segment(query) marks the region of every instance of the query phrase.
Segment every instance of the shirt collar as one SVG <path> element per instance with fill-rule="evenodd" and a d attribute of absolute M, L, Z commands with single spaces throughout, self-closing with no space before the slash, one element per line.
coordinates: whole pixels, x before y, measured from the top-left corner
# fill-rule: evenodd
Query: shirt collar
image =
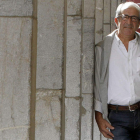
<path fill-rule="evenodd" d="M 135 32 L 135 38 L 132 40 L 128 42 L 131 42 L 136 44 L 138 40 L 137 34 Z M 119 44 L 119 46 L 121 42 L 122 44 L 122 42 L 118 36 L 116 31 L 115 35 L 115 38 L 116 40 Z"/>

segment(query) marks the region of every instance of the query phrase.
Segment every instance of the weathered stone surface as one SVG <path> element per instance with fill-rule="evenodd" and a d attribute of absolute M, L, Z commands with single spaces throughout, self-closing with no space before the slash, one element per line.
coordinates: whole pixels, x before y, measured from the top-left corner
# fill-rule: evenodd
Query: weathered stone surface
<path fill-rule="evenodd" d="M 110 24 L 105 24 L 104 27 L 104 34 L 103 35 L 104 37 L 110 33 L 111 33 L 110 28 Z"/>
<path fill-rule="evenodd" d="M 82 107 L 81 111 L 82 115 L 81 122 L 81 140 L 92 140 L 92 132 L 93 128 L 92 130 L 93 126 L 92 122 L 93 108 L 93 95 L 91 94 L 82 94 L 83 101 L 82 102 Z"/>
<path fill-rule="evenodd" d="M 32 0 L 1 0 L 0 3 L 0 16 L 31 16 L 32 14 L 33 9 Z"/>
<path fill-rule="evenodd" d="M 116 27 L 114 20 L 115 16 L 115 12 L 118 5 L 118 2 L 115 0 L 111 0 L 111 31 L 112 31 L 117 28 Z"/>
<path fill-rule="evenodd" d="M 110 23 L 111 14 L 110 11 L 111 7 L 110 6 L 110 0 L 104 0 L 104 23 Z"/>
<path fill-rule="evenodd" d="M 84 23 L 83 38 L 83 64 L 82 81 L 82 93 L 93 93 L 93 67 L 94 61 L 93 63 L 94 55 L 93 57 L 94 53 L 94 20 L 92 19 L 84 19 Z"/>
<path fill-rule="evenodd" d="M 62 64 L 63 44 L 63 22 L 64 4 L 64 0 L 55 0 L 57 1 L 51 0 L 46 0 L 48 1 L 43 0 L 39 0 L 38 3 L 38 32 L 37 61 L 37 88 L 57 89 L 62 89 Z"/>
<path fill-rule="evenodd" d="M 81 8 L 82 0 L 67 0 L 67 14 L 70 15 L 81 15 Z"/>
<path fill-rule="evenodd" d="M 65 120 L 65 140 L 79 140 L 79 121 L 80 107 L 79 109 L 80 99 L 78 98 L 66 98 L 65 101 L 65 108 L 66 106 L 65 115 L 66 119 Z"/>
<path fill-rule="evenodd" d="M 96 18 L 95 29 L 95 44 L 99 43 L 103 38 L 103 0 L 96 0 L 96 12 L 95 16 L 98 18 Z"/>
<path fill-rule="evenodd" d="M 60 140 L 61 132 L 60 133 L 61 117 L 61 101 L 62 91 L 60 90 L 37 90 L 36 107 L 36 128 L 35 139 L 38 140 Z"/>
<path fill-rule="evenodd" d="M 0 18 L 0 78 L 0 113 L 0 131 L 4 129 L 6 130 L 1 132 L 3 133 L 0 133 L 0 138 L 4 138 L 1 140 L 8 139 L 9 135 L 13 136 L 9 139 L 11 140 L 15 140 L 16 137 L 22 137 L 26 140 L 28 132 L 27 132 L 29 125 L 30 115 L 29 117 L 30 103 L 30 72 L 31 44 L 32 21 L 30 18 L 29 18 Z M 22 131 L 23 132 L 25 132 L 23 137 Z M 20 129 L 15 129 L 15 128 L 19 128 Z M 23 127 L 24 129 L 21 128 Z"/>
<path fill-rule="evenodd" d="M 66 96 L 68 97 L 72 97 L 79 96 L 80 94 L 80 67 L 81 43 L 81 21 L 80 17 L 68 17 L 67 37 L 67 44 L 66 67 Z"/>
<path fill-rule="evenodd" d="M 0 140 L 29 140 L 29 131 L 28 127 L 20 126 L 22 127 L 19 127 L 15 128 L 17 127 L 8 128 L 6 129 L 0 130 Z"/>
<path fill-rule="evenodd" d="M 101 140 L 101 135 L 98 127 L 95 119 L 95 117 L 94 115 L 93 122 L 94 126 L 93 127 L 93 140 Z"/>
<path fill-rule="evenodd" d="M 95 0 L 84 0 L 84 17 L 88 17 L 91 18 L 92 16 L 92 19 L 95 15 Z"/>

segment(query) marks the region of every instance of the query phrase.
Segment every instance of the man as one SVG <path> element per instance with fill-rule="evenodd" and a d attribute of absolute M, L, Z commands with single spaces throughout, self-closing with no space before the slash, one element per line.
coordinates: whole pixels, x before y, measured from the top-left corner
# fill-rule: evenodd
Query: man
<path fill-rule="evenodd" d="M 136 32 L 140 24 L 140 9 L 138 5 L 132 2 L 127 2 L 119 5 L 116 11 L 115 24 L 116 22 L 117 29 L 110 34 L 100 43 L 96 46 L 95 75 L 95 116 L 100 132 L 107 138 L 118 140 L 140 140 L 140 34 Z"/>

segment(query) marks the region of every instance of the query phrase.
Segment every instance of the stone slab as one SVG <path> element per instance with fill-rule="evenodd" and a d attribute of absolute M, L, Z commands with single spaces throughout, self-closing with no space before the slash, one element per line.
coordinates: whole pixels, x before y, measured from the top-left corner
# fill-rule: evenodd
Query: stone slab
<path fill-rule="evenodd" d="M 111 28 L 110 24 L 104 24 L 104 34 L 103 35 L 104 37 L 111 33 L 110 28 Z"/>
<path fill-rule="evenodd" d="M 77 96 L 77 98 L 66 98 L 65 101 L 65 140 L 79 140 L 79 119 L 80 115 L 79 117 L 80 111 L 80 100 Z"/>
<path fill-rule="evenodd" d="M 64 4 L 64 0 L 55 0 L 57 1 L 51 0 L 38 0 L 38 35 L 37 54 L 37 88 L 56 89 L 62 89 L 62 67 L 63 61 L 62 63 L 63 55 L 63 24 Z"/>
<path fill-rule="evenodd" d="M 84 19 L 83 30 L 83 61 L 82 65 L 83 63 L 82 70 L 82 93 L 93 93 L 93 73 L 94 57 L 94 19 Z"/>
<path fill-rule="evenodd" d="M 94 18 L 95 14 L 95 0 L 84 0 L 84 17 L 93 18 Z"/>
<path fill-rule="evenodd" d="M 118 5 L 118 2 L 115 0 L 111 0 L 111 31 L 115 30 L 116 28 L 115 21 L 114 23 L 115 13 L 116 9 Z"/>
<path fill-rule="evenodd" d="M 77 15 L 77 16 L 82 14 L 81 11 L 82 0 L 67 0 L 67 15 Z"/>
<path fill-rule="evenodd" d="M 98 42 L 102 41 L 103 37 L 103 0 L 96 0 L 96 11 L 95 18 L 96 16 L 95 29 L 95 44 L 100 43 Z"/>
<path fill-rule="evenodd" d="M 82 103 L 81 114 L 82 112 L 81 123 L 81 140 L 92 140 L 92 132 L 93 128 L 92 130 L 93 124 L 92 118 L 93 112 L 93 94 L 82 94 L 82 99 L 83 97 Z"/>
<path fill-rule="evenodd" d="M 38 140 L 60 140 L 61 134 L 61 101 L 62 91 L 60 90 L 37 90 L 36 103 L 36 128 L 35 139 Z"/>
<path fill-rule="evenodd" d="M 0 140 L 29 140 L 29 128 L 28 127 L 21 126 L 21 127 L 14 128 L 16 127 L 14 127 L 1 130 L 0 131 Z"/>
<path fill-rule="evenodd" d="M 80 17 L 68 17 L 67 34 L 67 43 L 66 66 L 66 96 L 68 97 L 72 97 L 79 96 L 80 94 L 80 69 L 81 51 L 81 21 Z"/>
<path fill-rule="evenodd" d="M 111 14 L 110 11 L 111 9 L 110 4 L 110 0 L 104 0 L 104 23 L 110 23 Z"/>
<path fill-rule="evenodd" d="M 32 0 L 0 0 L 0 16 L 31 16 L 33 11 L 33 7 Z"/>
<path fill-rule="evenodd" d="M 95 119 L 95 114 L 93 117 L 93 125 L 94 123 L 93 128 L 93 140 L 101 140 L 101 135 L 98 127 Z"/>
<path fill-rule="evenodd" d="M 13 136 L 9 139 L 11 140 L 15 140 L 15 137 L 24 137 L 24 140 L 28 137 L 27 134 L 28 134 L 27 130 L 30 124 L 30 114 L 29 116 L 30 108 L 30 92 L 31 94 L 30 85 L 30 71 L 31 59 L 30 61 L 31 55 L 31 44 L 32 24 L 32 20 L 29 18 L 0 18 L 0 80 L 0 130 L 5 130 L 4 133 L 0 133 L 0 138 L 4 137 L 8 139 L 9 135 Z M 19 131 L 11 130 L 8 129 L 12 128 L 22 128 L 27 127 L 27 128 L 22 130 L 19 129 L 15 129 Z M 20 132 L 24 132 L 25 131 L 24 135 Z"/>

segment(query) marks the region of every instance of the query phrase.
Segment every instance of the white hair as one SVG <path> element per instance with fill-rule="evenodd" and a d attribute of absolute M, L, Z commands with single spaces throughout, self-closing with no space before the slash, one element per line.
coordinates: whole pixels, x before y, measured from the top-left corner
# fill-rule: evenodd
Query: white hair
<path fill-rule="evenodd" d="M 133 2 L 126 2 L 121 4 L 120 4 L 117 9 L 116 11 L 116 15 L 115 18 L 117 18 L 120 14 L 121 16 L 122 11 L 125 9 L 130 8 L 128 7 L 133 7 L 137 9 L 139 13 L 139 19 L 140 17 L 140 7 L 138 6 L 139 5 Z"/>

